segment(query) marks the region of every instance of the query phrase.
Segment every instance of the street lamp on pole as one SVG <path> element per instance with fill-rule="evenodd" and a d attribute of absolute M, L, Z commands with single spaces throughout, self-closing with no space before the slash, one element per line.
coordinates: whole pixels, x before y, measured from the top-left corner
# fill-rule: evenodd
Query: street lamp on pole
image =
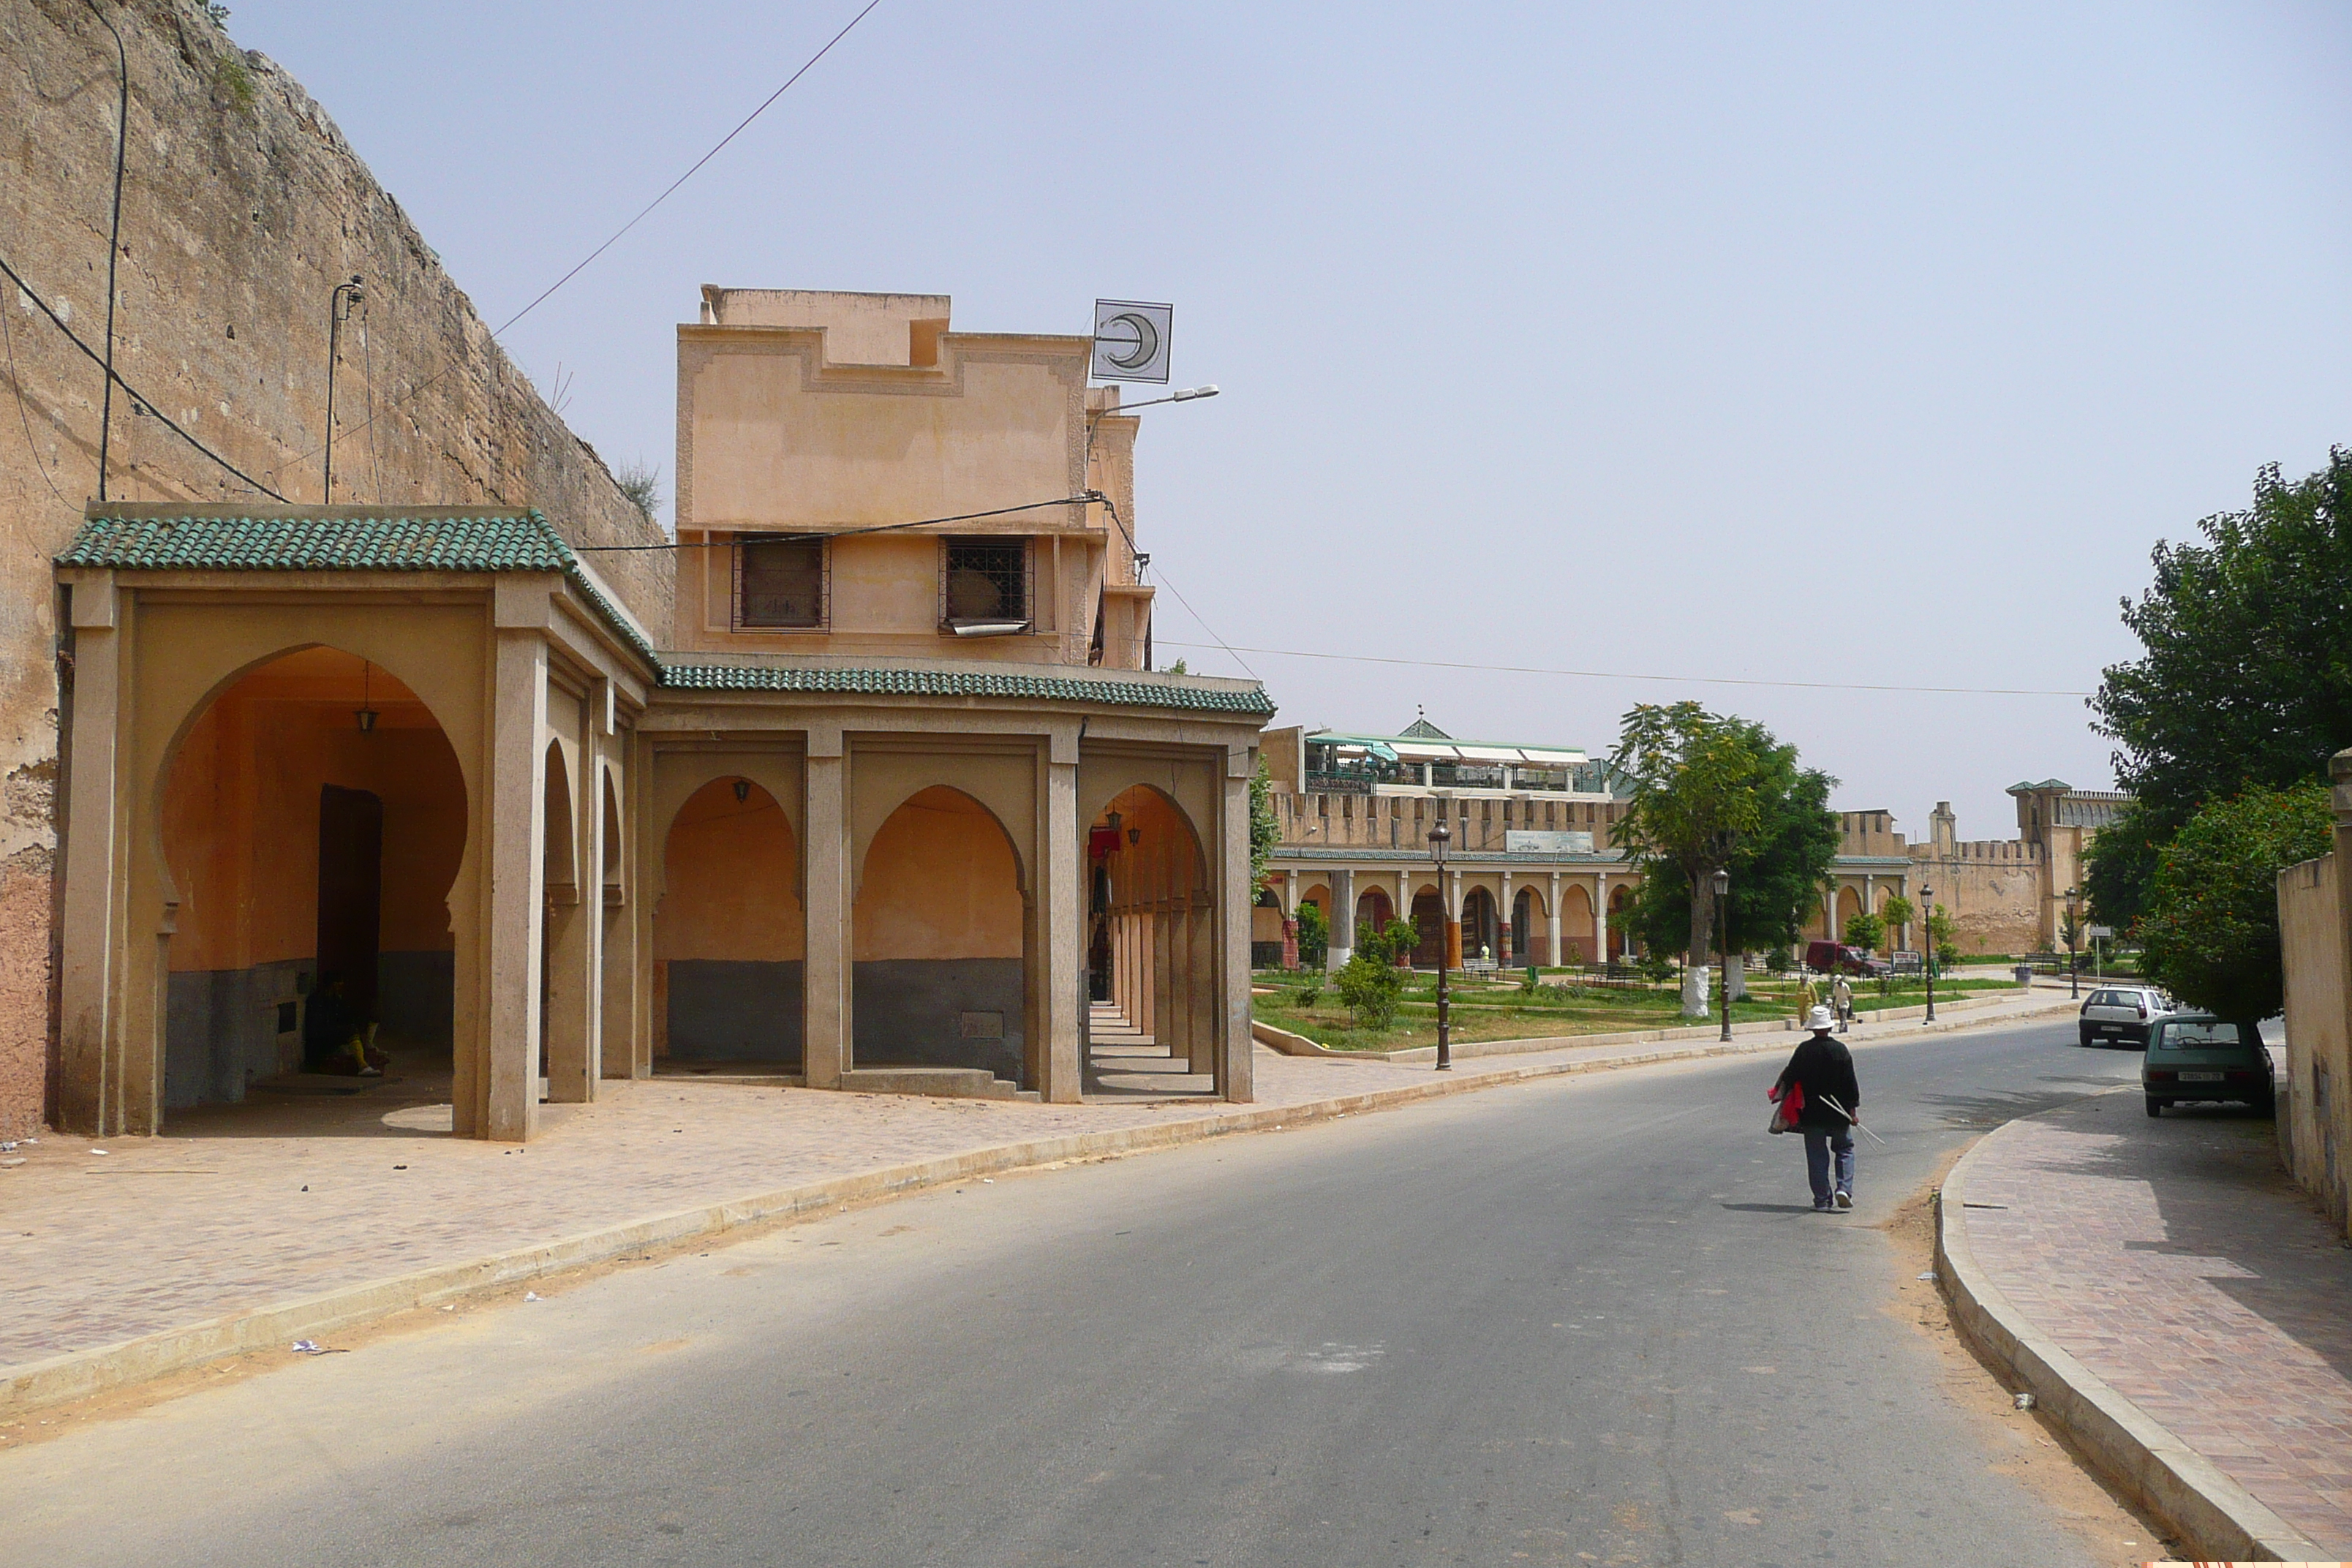
<path fill-rule="evenodd" d="M 1715 898 L 1718 943 L 1721 1023 L 1719 1039 L 1727 1043 L 1732 1038 L 1731 1026 L 1728 957 L 1727 901 L 1730 880 L 1727 869 L 1719 868 L 1713 874 L 1712 883 Z"/>
<path fill-rule="evenodd" d="M 338 282 L 331 293 L 330 320 L 330 344 L 326 406 L 326 420 L 321 503 L 331 506 L 332 458 L 334 423 L 335 372 L 341 326 L 353 307 L 365 303 L 362 275 L 353 274 L 347 282 Z"/>
<path fill-rule="evenodd" d="M 2076 911 L 2076 902 L 2079 893 L 2079 888 L 2071 887 L 2064 892 L 2067 902 L 2067 919 L 2066 932 L 2069 961 L 2070 997 L 2079 998 L 2079 974 L 2077 954 L 2078 928 Z"/>
<path fill-rule="evenodd" d="M 1932 1022 L 1935 1018 L 1935 1001 L 1933 988 L 1936 955 L 1932 921 L 1934 910 L 1932 887 L 1923 883 L 1921 889 L 1921 917 L 1923 923 L 1927 1000 L 1925 1022 Z"/>
<path fill-rule="evenodd" d="M 1452 913 L 1451 899 L 1445 885 L 1446 855 L 1451 835 L 1448 826 L 1441 819 L 1427 835 L 1437 873 L 1441 914 L 1439 936 L 1439 969 L 1435 996 L 1437 1021 L 1436 1071 L 1451 1071 L 1450 1050 L 1449 944 L 1447 926 Z"/>

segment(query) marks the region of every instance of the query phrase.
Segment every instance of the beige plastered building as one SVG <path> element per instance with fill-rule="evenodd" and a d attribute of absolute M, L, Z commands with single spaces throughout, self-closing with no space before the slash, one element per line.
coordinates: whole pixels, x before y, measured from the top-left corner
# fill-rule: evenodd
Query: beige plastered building
<path fill-rule="evenodd" d="M 1087 338 L 953 332 L 946 297 L 711 289 L 678 338 L 677 544 L 581 549 L 528 508 L 278 508 L 150 503 L 94 508 L 56 566 L 68 626 L 58 1120 L 79 1131 L 142 1133 L 302 1068 L 305 1016 L 331 980 L 413 1063 L 447 1063 L 456 1131 L 527 1140 L 543 1102 L 593 1100 L 604 1082 L 677 1069 L 834 1088 L 1077 1100 L 1087 1089 L 1089 1016 L 1111 1006 L 1155 1037 L 1195 1092 L 1250 1099 L 1248 794 L 1269 701 L 1255 683 L 1149 673 L 1150 590 L 1136 571 L 1131 454 L 1140 420 L 1087 382 Z M 677 558 L 675 603 L 622 591 L 623 567 L 651 549 Z"/>

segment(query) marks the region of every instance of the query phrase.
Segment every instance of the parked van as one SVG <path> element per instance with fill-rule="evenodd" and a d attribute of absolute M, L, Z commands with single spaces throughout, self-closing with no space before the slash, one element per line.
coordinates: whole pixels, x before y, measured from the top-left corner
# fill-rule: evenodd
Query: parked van
<path fill-rule="evenodd" d="M 1860 948 L 1843 943 L 1817 940 L 1808 942 L 1803 961 L 1805 968 L 1823 973 L 1843 973 L 1852 975 L 1874 977 L 1887 973 L 1886 965 Z"/>

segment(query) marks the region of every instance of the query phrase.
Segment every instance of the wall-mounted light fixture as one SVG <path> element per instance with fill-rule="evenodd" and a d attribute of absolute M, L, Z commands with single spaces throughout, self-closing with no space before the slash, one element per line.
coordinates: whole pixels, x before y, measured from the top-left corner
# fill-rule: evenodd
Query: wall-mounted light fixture
<path fill-rule="evenodd" d="M 751 785 L 748 779 L 739 778 L 734 781 L 733 787 L 734 795 L 739 805 L 746 803 Z"/>

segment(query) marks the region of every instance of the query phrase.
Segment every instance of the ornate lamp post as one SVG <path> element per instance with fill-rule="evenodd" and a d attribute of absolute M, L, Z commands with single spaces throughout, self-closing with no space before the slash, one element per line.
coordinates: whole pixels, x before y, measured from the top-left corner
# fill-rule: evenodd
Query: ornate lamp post
<path fill-rule="evenodd" d="M 1719 977 L 1721 1023 L 1719 1039 L 1726 1043 L 1732 1039 L 1731 1026 L 1728 960 L 1727 897 L 1730 882 L 1727 869 L 1719 868 L 1713 874 L 1712 883 L 1715 896 L 1720 971 Z"/>
<path fill-rule="evenodd" d="M 1925 1022 L 1932 1022 L 1935 1018 L 1935 1002 L 1933 987 L 1936 956 L 1932 920 L 1933 915 L 1932 887 L 1923 883 L 1921 889 L 1921 911 L 1925 952 L 1924 971 L 1926 979 L 1927 997 Z"/>
<path fill-rule="evenodd" d="M 2077 953 L 2078 929 L 2076 912 L 2076 902 L 2079 893 L 2079 888 L 2071 887 L 2064 892 L 2067 902 L 2067 925 L 2066 931 L 2069 960 L 2070 997 L 2079 998 L 2079 975 Z"/>
<path fill-rule="evenodd" d="M 1452 833 L 1442 818 L 1427 835 L 1437 873 L 1441 911 L 1441 929 L 1439 934 L 1439 970 L 1436 987 L 1437 1038 L 1436 1071 L 1450 1071 L 1450 1003 L 1448 979 L 1449 944 L 1445 926 L 1452 910 L 1451 898 L 1445 884 L 1446 854 Z"/>

